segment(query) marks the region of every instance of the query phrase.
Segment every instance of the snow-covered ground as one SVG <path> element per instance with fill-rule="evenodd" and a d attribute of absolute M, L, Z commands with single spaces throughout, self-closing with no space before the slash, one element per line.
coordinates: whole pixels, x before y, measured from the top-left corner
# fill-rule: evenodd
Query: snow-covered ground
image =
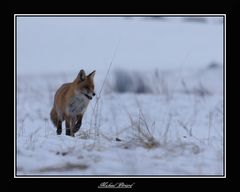
<path fill-rule="evenodd" d="M 223 24 L 220 17 L 207 18 L 206 22 L 193 22 L 187 21 L 182 18 L 166 18 L 161 20 L 138 18 L 36 18 L 19 17 L 17 24 L 18 30 L 17 37 L 16 132 L 16 175 L 64 175 L 83 176 L 87 175 L 96 176 L 126 175 L 136 176 L 153 175 L 157 176 L 176 175 L 224 175 L 224 169 L 223 88 Z M 73 80 L 82 67 L 88 73 L 95 69 L 97 70 L 95 78 L 97 97 L 92 100 L 83 118 L 83 123 L 81 128 L 74 138 L 65 135 L 64 129 L 61 136 L 56 135 L 56 131 L 49 118 L 55 92 L 62 83 L 69 82 Z M 110 72 L 101 95 L 99 93 L 109 66 L 117 42 L 119 42 Z M 126 79 L 130 88 L 119 92 L 119 86 L 116 81 Z M 142 91 L 136 91 L 140 85 Z"/>

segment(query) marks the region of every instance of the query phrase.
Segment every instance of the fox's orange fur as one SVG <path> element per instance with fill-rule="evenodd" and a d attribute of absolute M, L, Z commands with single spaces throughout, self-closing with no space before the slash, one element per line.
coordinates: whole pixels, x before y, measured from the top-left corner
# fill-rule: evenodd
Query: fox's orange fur
<path fill-rule="evenodd" d="M 74 81 L 70 83 L 66 83 L 61 86 L 56 92 L 54 99 L 54 103 L 50 115 L 51 119 L 53 123 L 57 129 L 57 134 L 61 134 L 62 130 L 62 122 L 65 121 L 66 130 L 66 134 L 69 135 L 74 136 L 74 133 L 78 131 L 80 127 L 82 122 L 82 118 L 92 97 L 95 96 L 94 87 L 94 83 L 93 79 L 95 74 L 95 71 L 86 76 L 84 70 L 81 70 Z"/>

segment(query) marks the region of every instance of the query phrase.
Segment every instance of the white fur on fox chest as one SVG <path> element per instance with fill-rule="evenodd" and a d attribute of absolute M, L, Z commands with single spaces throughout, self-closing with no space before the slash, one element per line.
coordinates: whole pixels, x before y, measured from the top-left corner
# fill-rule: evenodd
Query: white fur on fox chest
<path fill-rule="evenodd" d="M 83 114 L 86 110 L 89 103 L 89 99 L 84 95 L 82 94 L 78 91 L 76 91 L 75 94 L 75 96 L 71 98 L 71 99 L 68 105 L 67 110 L 66 110 L 69 115 L 74 117 L 78 115 L 79 114 Z"/>

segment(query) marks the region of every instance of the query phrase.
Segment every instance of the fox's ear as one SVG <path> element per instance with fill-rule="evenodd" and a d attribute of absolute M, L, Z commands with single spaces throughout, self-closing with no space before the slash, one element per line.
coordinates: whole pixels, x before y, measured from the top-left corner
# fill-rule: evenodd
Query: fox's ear
<path fill-rule="evenodd" d="M 83 81 L 85 80 L 86 75 L 84 70 L 83 69 L 81 70 L 80 71 L 78 75 L 80 80 Z"/>
<path fill-rule="evenodd" d="M 89 76 L 92 80 L 94 78 L 96 71 L 94 70 L 93 72 L 88 75 L 88 78 Z"/>

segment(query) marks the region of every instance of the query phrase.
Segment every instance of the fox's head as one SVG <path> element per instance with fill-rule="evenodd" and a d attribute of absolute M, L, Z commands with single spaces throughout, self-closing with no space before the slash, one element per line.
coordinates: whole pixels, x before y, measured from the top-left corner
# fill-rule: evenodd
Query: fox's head
<path fill-rule="evenodd" d="M 94 81 L 93 81 L 95 74 L 96 71 L 95 70 L 88 75 L 87 76 L 85 72 L 82 68 L 78 74 L 78 75 L 74 81 L 74 82 L 77 86 L 78 90 L 90 100 L 96 95 L 94 91 Z"/>

